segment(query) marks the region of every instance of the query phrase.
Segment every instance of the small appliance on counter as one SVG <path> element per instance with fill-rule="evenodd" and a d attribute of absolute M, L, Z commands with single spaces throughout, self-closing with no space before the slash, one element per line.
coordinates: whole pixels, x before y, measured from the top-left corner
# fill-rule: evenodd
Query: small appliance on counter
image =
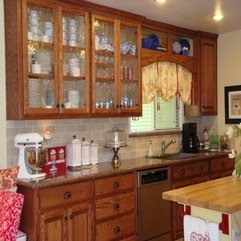
<path fill-rule="evenodd" d="M 118 156 L 118 152 L 121 147 L 127 147 L 126 140 L 125 132 L 116 127 L 115 127 L 110 131 L 106 132 L 105 139 L 105 147 L 110 148 L 112 148 L 114 152 L 114 155 L 112 159 L 112 163 L 115 167 L 119 167 L 120 165 L 120 160 Z"/>
<path fill-rule="evenodd" d="M 183 123 L 182 135 L 182 139 L 183 145 L 182 143 L 183 151 L 183 152 L 190 153 L 195 153 L 199 152 L 200 147 L 200 143 L 198 138 L 196 134 L 197 132 L 197 127 L 196 123 Z"/>
<path fill-rule="evenodd" d="M 18 179 L 40 179 L 45 178 L 46 174 L 42 172 L 42 168 L 45 164 L 46 160 L 46 153 L 44 148 L 43 147 L 43 138 L 40 134 L 36 133 L 26 133 L 22 134 L 17 134 L 15 137 L 15 147 L 19 147 L 19 157 L 18 164 L 20 168 L 19 171 L 18 175 Z"/>

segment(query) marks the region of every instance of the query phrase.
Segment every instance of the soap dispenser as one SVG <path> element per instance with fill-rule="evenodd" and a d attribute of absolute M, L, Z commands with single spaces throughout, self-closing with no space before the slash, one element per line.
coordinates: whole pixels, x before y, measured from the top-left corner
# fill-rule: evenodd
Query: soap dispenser
<path fill-rule="evenodd" d="M 91 139 L 90 148 L 90 164 L 94 165 L 98 164 L 98 144 L 96 143 L 92 140 Z"/>
<path fill-rule="evenodd" d="M 152 141 L 150 140 L 148 148 L 148 152 L 147 155 L 148 157 L 152 157 L 153 156 L 152 149 Z"/>

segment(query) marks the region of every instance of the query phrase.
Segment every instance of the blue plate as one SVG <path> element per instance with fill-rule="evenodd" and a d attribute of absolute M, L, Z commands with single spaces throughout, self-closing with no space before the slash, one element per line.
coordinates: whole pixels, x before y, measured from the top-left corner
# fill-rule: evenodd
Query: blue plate
<path fill-rule="evenodd" d="M 186 39 L 182 39 L 178 42 L 181 44 L 182 52 L 180 52 L 184 55 L 188 55 L 188 54 L 190 50 L 190 44 L 188 40 Z M 184 52 L 183 49 L 183 48 L 185 48 Z"/>
<path fill-rule="evenodd" d="M 159 48 L 159 40 L 157 35 L 153 34 L 148 37 L 151 39 L 153 39 L 153 42 L 150 48 L 155 50 L 158 46 Z"/>

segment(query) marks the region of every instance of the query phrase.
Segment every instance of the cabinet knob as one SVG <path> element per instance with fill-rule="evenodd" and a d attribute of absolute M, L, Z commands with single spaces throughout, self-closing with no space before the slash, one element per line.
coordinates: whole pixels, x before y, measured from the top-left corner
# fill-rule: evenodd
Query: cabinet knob
<path fill-rule="evenodd" d="M 65 191 L 64 198 L 65 199 L 70 199 L 71 197 L 71 193 L 67 191 L 66 193 Z"/>
<path fill-rule="evenodd" d="M 117 201 L 113 206 L 114 210 L 118 210 L 120 207 L 120 205 Z"/>
<path fill-rule="evenodd" d="M 68 217 L 71 219 L 73 219 L 73 214 L 72 214 Z"/>
<path fill-rule="evenodd" d="M 180 173 L 181 175 L 185 175 L 185 169 L 180 169 Z"/>
<path fill-rule="evenodd" d="M 67 215 L 66 217 L 65 215 L 64 220 L 67 221 L 68 219 Z"/>
<path fill-rule="evenodd" d="M 202 173 L 203 170 L 203 166 L 200 166 L 199 168 Z"/>
<path fill-rule="evenodd" d="M 64 104 L 61 104 L 61 108 L 64 108 L 65 107 Z"/>
<path fill-rule="evenodd" d="M 116 105 L 116 108 L 119 108 L 119 105 Z"/>
<path fill-rule="evenodd" d="M 118 181 L 116 181 L 115 183 L 114 181 L 113 187 L 114 189 L 118 189 L 120 186 L 120 185 Z"/>
<path fill-rule="evenodd" d="M 115 232 L 113 233 L 119 233 L 120 231 L 120 226 L 115 226 L 113 231 Z"/>
<path fill-rule="evenodd" d="M 59 104 L 56 104 L 56 108 L 59 108 Z"/>

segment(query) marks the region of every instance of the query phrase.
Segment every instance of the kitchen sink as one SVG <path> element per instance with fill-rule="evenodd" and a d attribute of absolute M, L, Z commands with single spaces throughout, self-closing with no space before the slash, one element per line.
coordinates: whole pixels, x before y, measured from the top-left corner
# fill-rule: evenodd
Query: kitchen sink
<path fill-rule="evenodd" d="M 152 158 L 156 158 L 161 159 L 172 160 L 185 159 L 199 156 L 201 154 L 197 153 L 177 153 L 175 154 L 160 155 L 149 157 Z"/>

